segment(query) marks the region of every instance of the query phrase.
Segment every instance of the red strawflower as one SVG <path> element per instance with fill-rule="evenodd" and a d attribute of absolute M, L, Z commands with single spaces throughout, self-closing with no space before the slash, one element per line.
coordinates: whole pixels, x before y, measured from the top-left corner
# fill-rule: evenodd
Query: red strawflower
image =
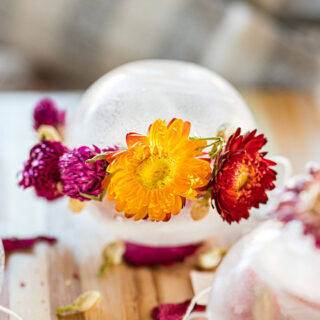
<path fill-rule="evenodd" d="M 49 125 L 55 127 L 56 129 L 60 126 L 64 126 L 65 124 L 65 111 L 63 111 L 59 110 L 55 104 L 51 99 L 47 98 L 40 100 L 37 104 L 34 109 L 33 115 L 33 119 L 34 121 L 33 126 L 35 130 L 38 130 L 41 125 Z"/>
<path fill-rule="evenodd" d="M 19 185 L 25 188 L 34 187 L 38 196 L 46 198 L 48 200 L 53 200 L 63 196 L 62 192 L 58 189 L 58 184 L 60 181 L 60 174 L 58 168 L 58 161 L 61 155 L 62 155 L 69 150 L 59 142 L 43 140 L 31 149 L 29 159 L 24 164 L 24 169 L 22 172 L 22 178 Z"/>
<path fill-rule="evenodd" d="M 266 204 L 268 198 L 266 191 L 274 189 L 274 182 L 276 179 L 276 172 L 269 167 L 276 165 L 276 163 L 270 160 L 265 158 L 266 153 L 259 150 L 268 142 L 262 133 L 256 136 L 256 130 L 249 132 L 245 135 L 241 135 L 241 130 L 239 127 L 236 132 L 230 137 L 226 145 L 215 163 L 216 172 L 212 182 L 212 197 L 218 212 L 224 220 L 230 223 L 234 221 L 239 222 L 242 218 L 247 219 L 249 216 L 249 210 L 253 207 L 258 208 L 260 203 Z"/>

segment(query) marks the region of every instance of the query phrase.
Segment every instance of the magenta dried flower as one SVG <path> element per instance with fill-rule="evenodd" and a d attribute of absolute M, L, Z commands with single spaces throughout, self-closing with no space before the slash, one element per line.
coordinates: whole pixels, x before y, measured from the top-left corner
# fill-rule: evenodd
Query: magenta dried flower
<path fill-rule="evenodd" d="M 24 168 L 22 172 L 22 178 L 19 185 L 25 188 L 34 187 L 38 196 L 46 198 L 48 200 L 55 200 L 63 195 L 59 189 L 58 184 L 60 181 L 60 176 L 58 168 L 58 163 L 59 157 L 69 150 L 59 142 L 43 140 L 31 149 L 29 159 L 24 164 Z"/>
<path fill-rule="evenodd" d="M 95 146 L 92 149 L 86 146 L 82 146 L 67 153 L 62 156 L 59 161 L 59 168 L 61 176 L 61 180 L 63 188 L 63 192 L 70 197 L 83 201 L 90 200 L 89 196 L 93 197 L 97 197 L 102 194 L 103 190 L 102 186 L 102 182 L 106 175 L 106 171 L 108 163 L 105 159 L 98 160 L 91 163 L 86 163 L 86 161 L 106 151 L 116 151 L 118 147 L 102 150 Z M 85 194 L 89 197 L 82 196 Z"/>
<path fill-rule="evenodd" d="M 320 166 L 313 165 L 309 170 L 308 174 L 303 176 L 299 176 L 291 181 L 284 193 L 278 207 L 272 215 L 286 224 L 292 221 L 296 220 L 300 221 L 303 227 L 303 231 L 305 235 L 312 235 L 314 239 L 315 245 L 320 250 Z"/>
<path fill-rule="evenodd" d="M 47 125 L 52 126 L 56 128 L 58 128 L 58 126 L 64 126 L 65 124 L 65 112 L 63 109 L 62 111 L 58 109 L 56 105 L 51 99 L 47 98 L 40 100 L 35 107 L 33 114 L 33 118 L 34 122 L 33 126 L 35 130 L 38 130 L 41 125 Z"/>

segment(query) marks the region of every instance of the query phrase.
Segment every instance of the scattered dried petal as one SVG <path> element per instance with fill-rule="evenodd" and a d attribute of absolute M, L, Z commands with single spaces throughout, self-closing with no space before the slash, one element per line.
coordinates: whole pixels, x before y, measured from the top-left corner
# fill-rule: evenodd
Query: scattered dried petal
<path fill-rule="evenodd" d="M 212 248 L 208 249 L 205 249 L 201 250 L 197 253 L 196 260 L 195 262 L 197 267 L 203 270 L 208 270 L 216 268 L 220 263 L 227 252 L 228 250 L 225 248 Z"/>
<path fill-rule="evenodd" d="M 73 278 L 75 279 L 79 279 L 80 277 L 78 272 L 74 272 L 72 275 Z"/>
<path fill-rule="evenodd" d="M 153 308 L 152 313 L 152 317 L 156 320 L 181 320 L 185 314 L 190 303 L 190 299 L 186 301 L 181 303 L 165 304 L 163 304 Z M 192 312 L 201 312 L 206 310 L 206 306 L 196 304 Z"/>
<path fill-rule="evenodd" d="M 69 287 L 70 285 L 71 287 L 71 281 L 72 280 L 69 279 L 65 280 L 65 286 Z"/>
<path fill-rule="evenodd" d="M 103 256 L 104 262 L 100 270 L 99 275 L 100 276 L 104 275 L 106 270 L 109 266 L 113 266 L 118 265 L 123 261 L 123 257 L 125 250 L 125 246 L 123 242 L 121 241 L 110 242 L 104 249 L 103 252 Z"/>
<path fill-rule="evenodd" d="M 125 260 L 130 263 L 136 266 L 143 266 L 159 264 L 171 264 L 178 261 L 181 261 L 185 258 L 194 254 L 201 245 L 200 243 L 181 246 L 173 247 L 156 247 L 140 245 L 129 242 L 125 243 L 126 248 L 124 256 Z"/>
<path fill-rule="evenodd" d="M 25 239 L 12 238 L 2 239 L 3 246 L 5 252 L 11 252 L 13 251 L 32 248 L 37 242 L 46 242 L 50 244 L 54 244 L 57 240 L 56 238 L 44 236 L 37 236 L 39 237 L 31 238 L 23 238 Z"/>
<path fill-rule="evenodd" d="M 85 312 L 89 310 L 98 305 L 102 298 L 102 297 L 99 291 L 87 291 L 82 294 L 71 304 L 65 307 L 58 308 L 56 311 L 57 315 L 68 312 Z"/>

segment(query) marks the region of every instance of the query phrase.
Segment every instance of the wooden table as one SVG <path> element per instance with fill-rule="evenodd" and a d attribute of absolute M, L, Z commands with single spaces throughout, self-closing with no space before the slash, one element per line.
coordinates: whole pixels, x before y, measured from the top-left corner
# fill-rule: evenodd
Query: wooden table
<path fill-rule="evenodd" d="M 112 239 L 112 235 L 96 222 L 92 216 L 84 212 L 78 216 L 67 211 L 65 199 L 48 205 L 45 201 L 35 198 L 32 190 L 23 191 L 17 187 L 16 173 L 25 158 L 29 149 L 36 139 L 31 129 L 31 113 L 33 105 L 44 93 L 5 93 L 0 95 L 1 119 L 2 123 L 0 129 L 1 145 L 0 169 L 2 202 L 0 210 L 0 236 L 27 236 L 37 234 L 52 234 L 60 240 L 54 247 L 39 243 L 33 251 L 15 253 L 7 257 L 6 269 L 0 303 L 13 309 L 26 320 L 43 320 L 56 319 L 55 309 L 70 302 L 83 291 L 91 289 L 101 290 L 103 300 L 99 307 L 87 313 L 67 317 L 66 319 L 109 320 L 149 320 L 151 308 L 161 303 L 183 301 L 193 295 L 189 274 L 192 264 L 192 260 L 169 267 L 135 268 L 125 265 L 110 269 L 105 277 L 98 278 L 97 273 L 101 263 L 101 251 L 106 242 Z M 256 117 L 260 129 L 268 135 L 273 153 L 285 155 L 291 159 L 295 172 L 302 172 L 304 163 L 309 160 L 320 160 L 320 104 L 313 94 L 272 91 L 245 91 L 244 96 Z M 50 95 L 64 107 L 72 108 L 78 102 L 79 94 L 55 93 Z M 0 320 L 10 318 L 0 314 Z M 79 274 L 79 279 L 73 275 Z"/>

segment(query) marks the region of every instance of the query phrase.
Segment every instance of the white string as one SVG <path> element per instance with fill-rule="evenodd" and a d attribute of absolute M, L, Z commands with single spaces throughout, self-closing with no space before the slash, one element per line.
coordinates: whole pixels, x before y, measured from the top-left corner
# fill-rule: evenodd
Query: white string
<path fill-rule="evenodd" d="M 9 315 L 13 316 L 17 319 L 19 320 L 23 320 L 23 318 L 22 318 L 14 312 L 9 309 L 7 309 L 7 308 L 0 305 L 0 311 L 1 311 Z"/>
<path fill-rule="evenodd" d="M 198 300 L 203 296 L 207 294 L 211 291 L 211 287 L 207 287 L 209 288 L 204 289 L 201 291 L 195 296 L 193 298 L 190 303 L 184 316 L 182 319 L 183 320 L 187 320 L 188 318 L 192 312 Z"/>

